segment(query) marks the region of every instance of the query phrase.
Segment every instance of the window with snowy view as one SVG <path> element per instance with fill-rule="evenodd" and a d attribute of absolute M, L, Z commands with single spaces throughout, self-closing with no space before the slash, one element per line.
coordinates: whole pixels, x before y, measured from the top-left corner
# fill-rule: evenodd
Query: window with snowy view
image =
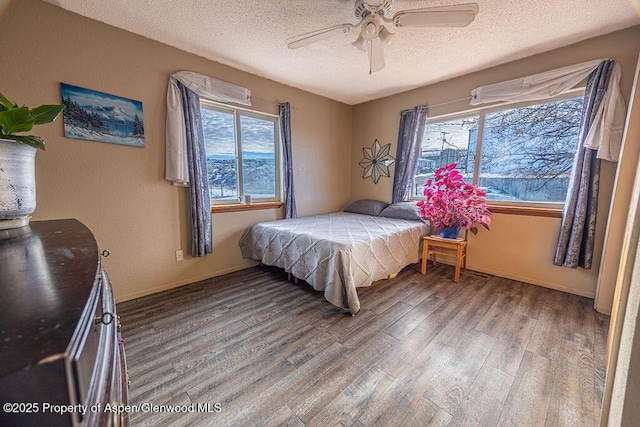
<path fill-rule="evenodd" d="M 470 115 L 461 115 L 450 118 L 427 120 L 420 156 L 414 179 L 414 197 L 422 197 L 422 187 L 425 181 L 433 176 L 435 169 L 455 162 L 468 183 L 476 183 L 487 192 L 487 199 L 514 204 L 529 204 L 564 203 L 579 133 L 583 96 L 572 96 L 554 100 L 510 107 L 492 108 Z"/>
<path fill-rule="evenodd" d="M 244 195 L 250 195 L 253 201 L 264 201 L 279 200 L 280 196 L 279 150 L 278 121 L 277 117 L 230 108 L 225 108 L 202 101 L 201 110 L 207 159 L 207 170 L 212 203 L 238 203 Z"/>

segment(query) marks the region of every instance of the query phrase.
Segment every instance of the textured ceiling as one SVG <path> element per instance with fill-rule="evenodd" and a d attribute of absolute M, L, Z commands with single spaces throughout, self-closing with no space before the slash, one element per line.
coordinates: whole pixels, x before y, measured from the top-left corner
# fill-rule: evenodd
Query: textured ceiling
<path fill-rule="evenodd" d="M 356 23 L 353 0 L 44 0 L 71 11 L 176 47 L 242 70 L 352 105 L 433 83 L 528 56 L 635 25 L 640 24 L 640 0 L 477 0 L 479 12 L 474 22 L 463 28 L 389 28 L 396 35 L 385 51 L 386 68 L 369 76 L 367 55 L 350 45 L 359 35 L 356 31 L 294 50 L 287 49 L 285 40 L 293 36 L 342 23 Z M 394 0 L 393 11 L 463 3 L 474 0 Z"/>

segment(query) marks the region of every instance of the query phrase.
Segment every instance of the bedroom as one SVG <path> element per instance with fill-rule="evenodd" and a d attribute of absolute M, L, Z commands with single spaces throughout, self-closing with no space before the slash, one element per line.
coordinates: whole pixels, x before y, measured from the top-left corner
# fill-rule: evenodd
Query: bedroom
<path fill-rule="evenodd" d="M 94 232 L 101 248 L 109 248 L 111 255 L 105 262 L 119 303 L 253 266 L 252 262 L 242 259 L 237 243 L 245 229 L 254 223 L 281 218 L 280 209 L 214 213 L 214 255 L 199 259 L 189 257 L 177 263 L 175 250 L 189 250 L 188 194 L 164 181 L 164 129 L 167 76 L 180 69 L 191 70 L 250 88 L 256 99 L 290 101 L 294 109 L 293 127 L 296 193 L 299 216 L 340 210 L 353 200 L 364 198 L 390 199 L 391 179 L 383 179 L 377 184 L 361 178 L 362 169 L 358 165 L 364 147 L 376 140 L 396 144 L 398 111 L 423 103 L 437 104 L 468 96 L 474 87 L 597 58 L 610 57 L 622 66 L 621 91 L 629 101 L 639 51 L 640 29 L 638 25 L 531 56 L 374 101 L 349 105 L 248 73 L 92 20 L 37 0 L 11 1 L 2 6 L 0 44 L 4 59 L 0 64 L 3 93 L 28 105 L 60 102 L 60 81 L 143 101 L 147 146 L 141 149 L 63 138 L 60 122 L 38 131 L 48 142 L 47 150 L 37 156 L 38 206 L 33 219 L 78 218 Z M 550 242 L 557 238 L 558 218 L 495 214 L 493 229 L 470 240 L 468 269 L 567 291 L 593 299 L 598 285 L 598 271 L 559 269 L 549 265 Z M 600 311 L 609 314 L 619 255 L 602 266 L 601 274 L 609 274 L 609 292 L 603 295 Z M 630 195 L 637 154 L 622 159 L 627 176 L 625 184 Z M 624 225 L 629 204 L 614 207 L 615 223 Z M 469 109 L 464 101 L 433 112 L 438 115 Z M 598 226 L 597 258 L 605 243 L 606 222 Z M 603 187 L 613 188 L 614 169 L 610 166 L 603 176 Z M 600 201 L 600 219 L 606 218 L 610 202 L 604 195 Z M 275 114 L 275 104 L 255 102 L 256 109 Z M 623 226 L 607 235 L 621 245 Z M 526 251 L 521 250 L 521 241 L 527 241 Z"/>

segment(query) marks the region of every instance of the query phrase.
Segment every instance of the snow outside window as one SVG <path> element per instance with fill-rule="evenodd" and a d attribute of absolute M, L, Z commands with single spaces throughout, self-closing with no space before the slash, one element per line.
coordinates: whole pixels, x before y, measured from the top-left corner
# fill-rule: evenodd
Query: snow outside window
<path fill-rule="evenodd" d="M 489 109 L 467 115 L 460 115 L 448 118 L 434 118 L 427 121 L 413 188 L 414 197 L 422 198 L 422 188 L 427 179 L 432 178 L 436 169 L 451 163 L 455 163 L 467 182 L 477 183 L 487 194 L 487 199 L 505 204 L 541 206 L 564 203 L 577 144 L 583 99 L 582 93 L 574 93 L 553 100 L 522 105 Z"/>
<path fill-rule="evenodd" d="M 262 201 L 280 201 L 280 162 L 278 117 L 231 108 L 222 107 L 203 101 L 201 105 L 201 112 L 205 141 L 210 194 L 213 204 L 237 203 L 244 200 L 245 195 L 251 196 L 251 202 Z"/>

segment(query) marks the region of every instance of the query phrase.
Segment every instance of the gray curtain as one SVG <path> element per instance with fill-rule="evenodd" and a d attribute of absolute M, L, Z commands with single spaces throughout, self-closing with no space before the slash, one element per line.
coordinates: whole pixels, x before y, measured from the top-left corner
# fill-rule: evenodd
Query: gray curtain
<path fill-rule="evenodd" d="M 392 202 L 397 203 L 410 199 L 414 176 L 420 152 L 427 116 L 427 107 L 423 105 L 419 105 L 410 110 L 405 110 L 401 112 L 399 131 L 397 146 L 393 187 Z"/>
<path fill-rule="evenodd" d="M 584 147 L 583 144 L 608 86 L 609 78 L 616 62 L 605 60 L 589 76 L 585 92 L 577 151 L 575 156 L 568 189 L 554 261 L 555 265 L 575 268 L 579 266 L 589 270 L 592 266 L 595 237 L 596 219 L 600 178 L 600 166 L 601 160 L 596 158 L 597 151 Z"/>
<path fill-rule="evenodd" d="M 200 108 L 200 100 L 197 94 L 178 82 L 178 86 L 182 97 L 186 132 L 187 152 L 189 175 L 189 187 L 192 231 L 192 257 L 203 257 L 212 252 L 212 239 L 211 206 L 203 131 Z"/>
<path fill-rule="evenodd" d="M 281 139 L 283 151 L 283 171 L 285 214 L 285 218 L 293 218 L 297 217 L 293 175 L 292 145 L 291 138 L 290 102 L 279 103 L 280 128 L 281 130 Z"/>

